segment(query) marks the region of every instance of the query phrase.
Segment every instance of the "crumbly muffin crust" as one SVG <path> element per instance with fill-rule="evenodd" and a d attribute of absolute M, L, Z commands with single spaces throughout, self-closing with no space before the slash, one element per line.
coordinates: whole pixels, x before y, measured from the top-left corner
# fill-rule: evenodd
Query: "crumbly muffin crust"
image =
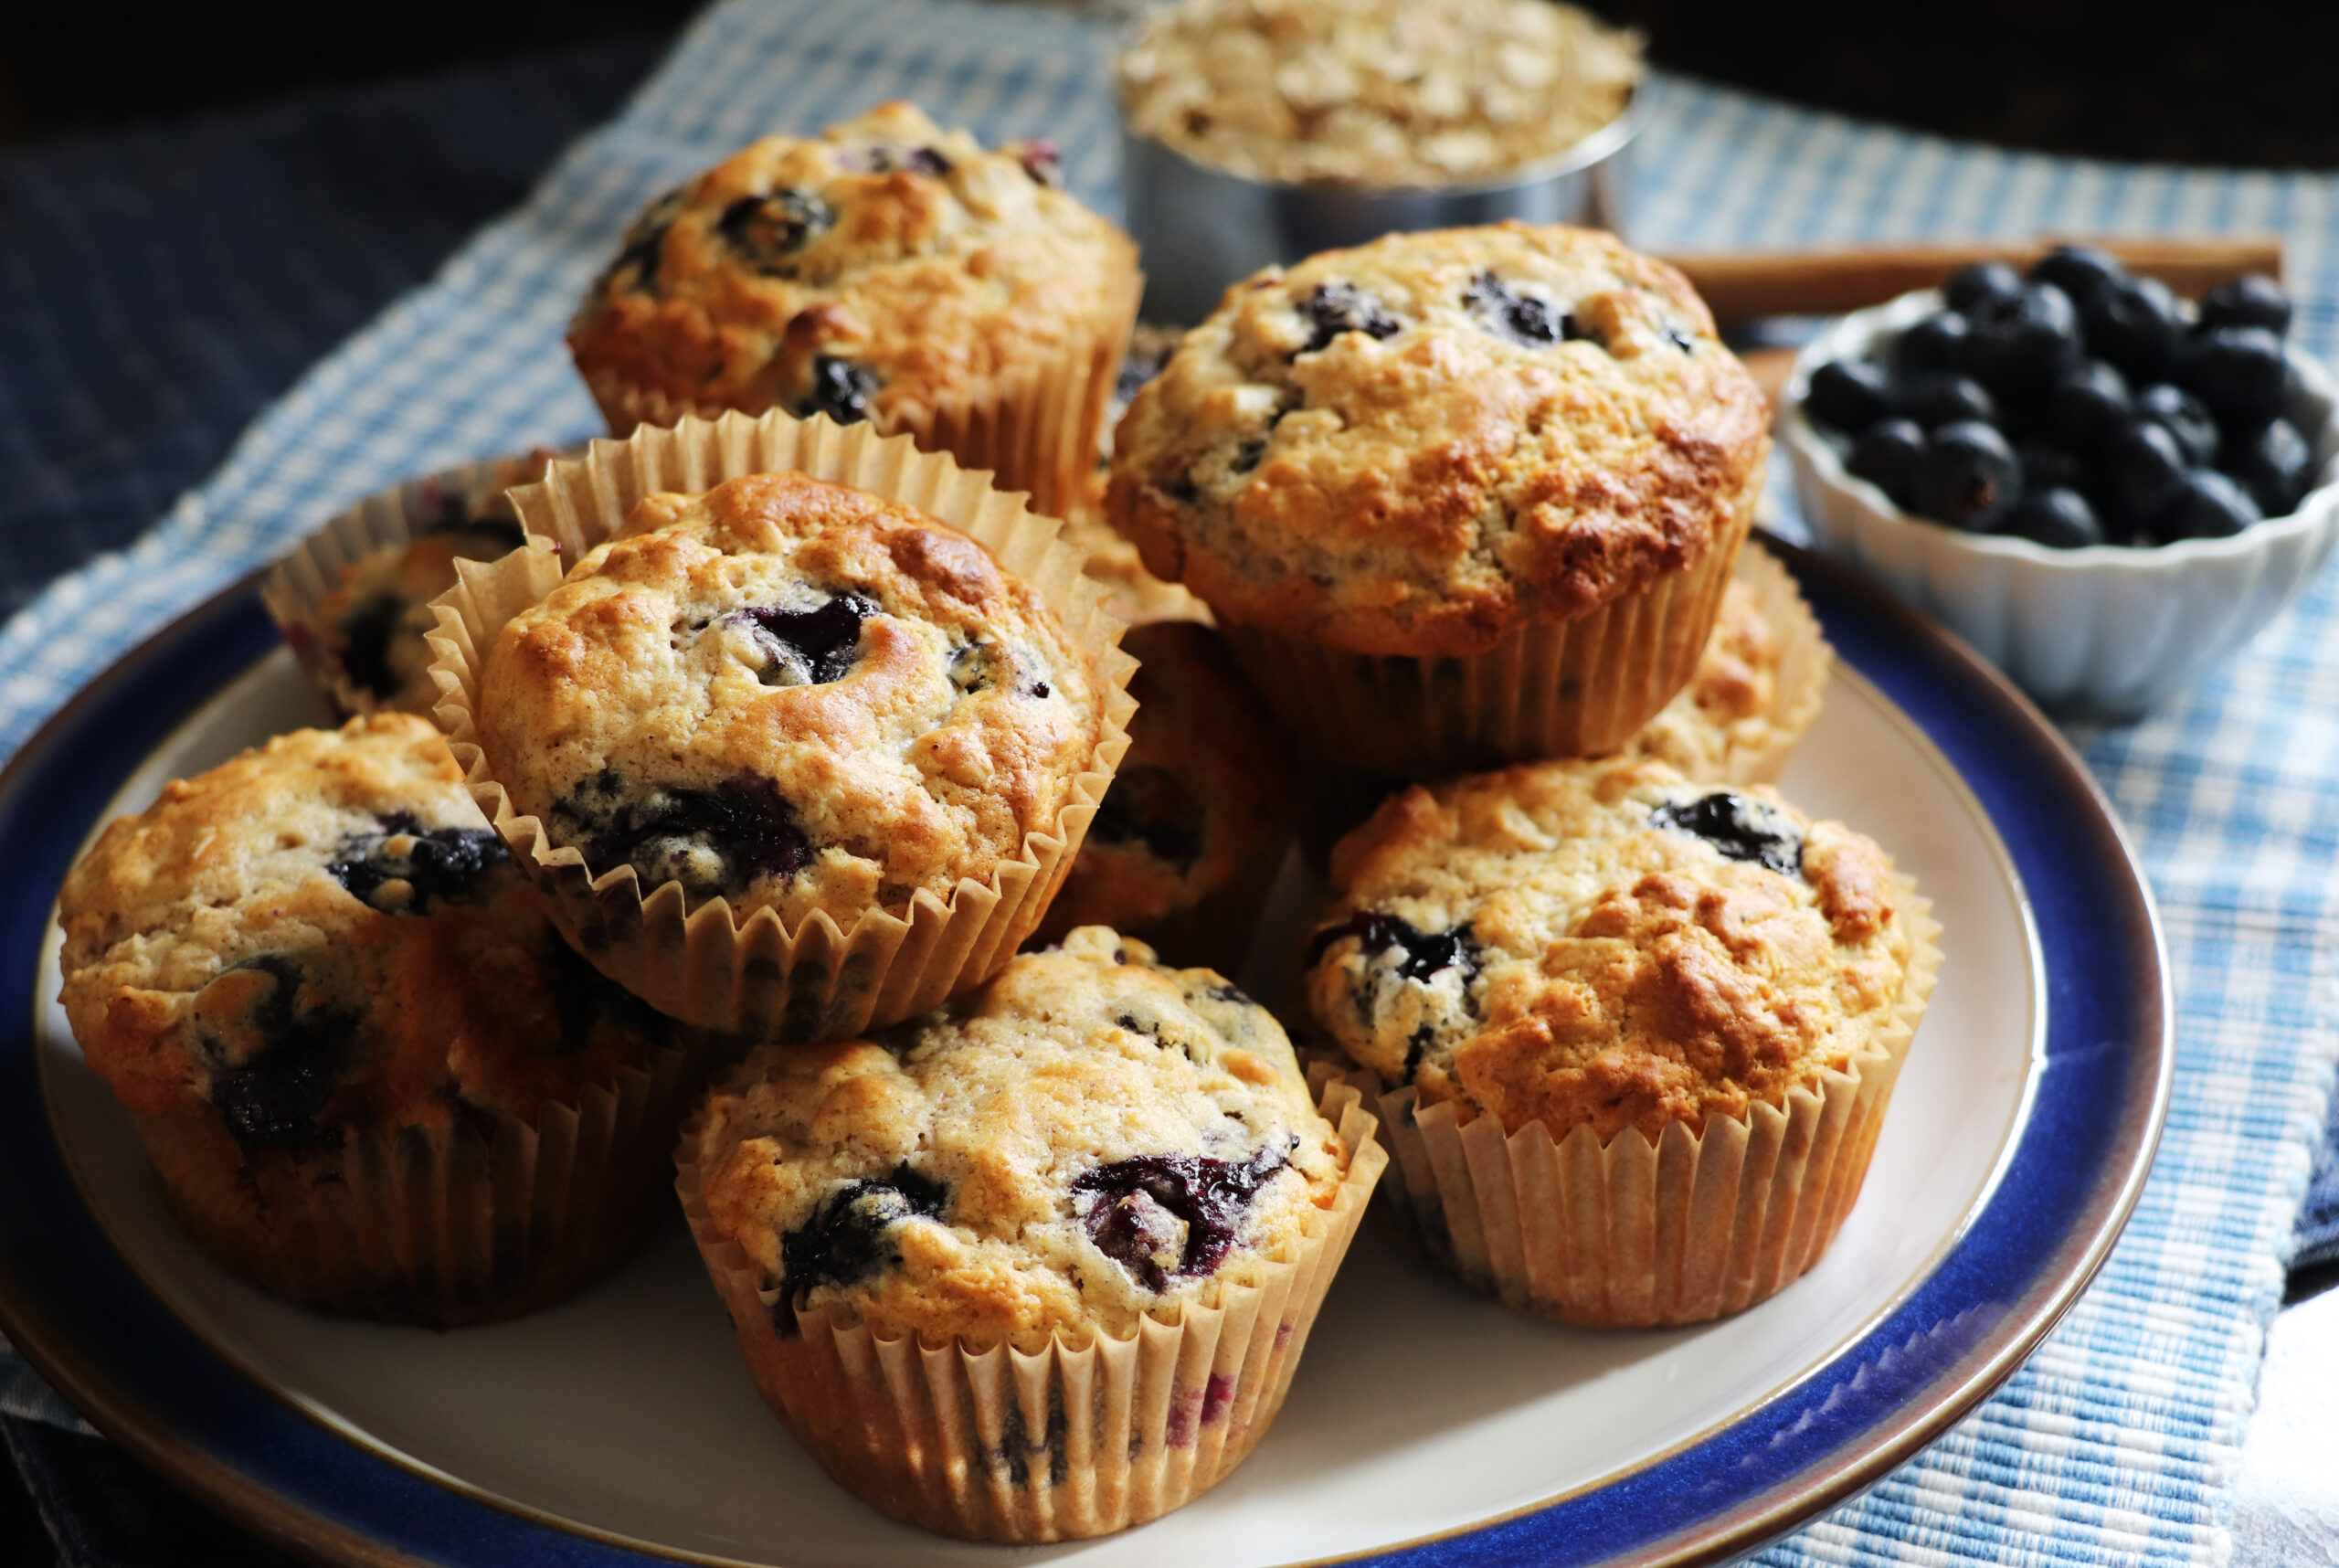
<path fill-rule="evenodd" d="M 442 738 L 420 718 L 389 713 L 354 720 L 338 731 L 299 730 L 191 779 L 173 781 L 147 810 L 112 822 L 69 875 L 61 896 L 63 1005 L 89 1060 L 132 1111 L 157 1116 L 209 1106 L 247 1150 L 334 1149 L 349 1129 L 394 1129 L 503 1111 L 527 1120 L 547 1100 L 568 1100 L 671 1040 L 668 1022 L 598 976 L 564 944 L 471 800 Z"/>
<path fill-rule="evenodd" d="M 490 773 L 558 845 L 579 848 L 595 875 L 631 863 L 648 892 L 676 880 L 693 906 L 720 895 L 741 913 L 771 906 L 789 928 L 818 909 L 846 925 L 873 906 L 901 910 L 920 888 L 946 897 L 962 877 L 984 881 L 1034 832 L 1050 830 L 1099 741 L 1106 692 L 1084 652 L 1035 588 L 1007 576 L 974 540 L 902 504 L 794 472 L 736 478 L 703 495 L 651 494 L 546 598 L 503 626 L 482 672 L 477 726 Z"/>
<path fill-rule="evenodd" d="M 1168 1321 L 1299 1241 L 1312 1211 L 1331 1206 L 1346 1170 L 1337 1133 L 1315 1110 L 1288 1042 L 1271 1016 L 1209 970 L 1162 969 L 1143 944 L 1085 927 L 1055 949 L 1019 956 L 990 984 L 928 1016 L 870 1039 L 827 1046 L 760 1048 L 710 1095 L 696 1147 L 703 1196 L 716 1231 L 736 1244 L 786 1303 L 844 1310 L 883 1337 L 1040 1350 L 1054 1333 L 1082 1344 L 1099 1333 L 1126 1339 L 1148 1314 Z"/>
<path fill-rule="evenodd" d="M 1333 878 L 1340 903 L 1312 940 L 1306 986 L 1313 1016 L 1351 1057 L 1392 1082 L 1414 1083 L 1424 1100 L 1497 1115 L 1508 1132 L 1540 1120 L 1557 1139 L 1588 1122 L 1603 1139 L 1630 1126 L 1655 1140 L 1675 1120 L 1701 1131 L 1708 1116 L 1741 1117 L 1754 1101 L 1771 1103 L 1868 1045 L 1891 1020 L 1911 950 L 1888 857 L 1872 841 L 1838 822 L 1810 820 L 1767 789 L 1695 785 L 1659 763 L 1542 763 L 1404 790 L 1334 850 Z"/>
<path fill-rule="evenodd" d="M 694 406 L 826 413 L 842 422 L 980 391 L 1018 367 L 1053 359 L 1120 309 L 1135 268 L 1134 245 L 1117 228 L 1056 186 L 1059 160 L 1053 145 L 1036 141 L 987 152 L 965 131 L 944 132 L 911 104 L 893 102 L 812 138 L 771 137 L 757 142 L 658 200 L 634 222 L 614 262 L 594 285 L 568 335 L 577 366 Z"/>
<path fill-rule="evenodd" d="M 1361 653 L 1425 656 L 1484 653 L 1521 624 L 1574 618 L 1698 563 L 1752 503 L 1767 450 L 1765 404 L 1749 375 L 1717 338 L 1709 313 L 1677 271 L 1594 230 L 1516 225 L 1399 235 L 1261 273 L 1236 287 L 1135 399 L 1116 434 L 1106 510 L 1158 576 L 1185 583 L 1222 617 Z"/>
<path fill-rule="evenodd" d="M 1040 932 L 1043 938 L 1092 924 L 1141 935 L 1220 893 L 1249 892 L 1253 908 L 1223 910 L 1222 922 L 1244 931 L 1291 836 L 1291 806 L 1284 779 L 1291 760 L 1260 700 L 1241 675 L 1215 631 L 1191 622 L 1165 622 L 1131 629 L 1121 645 L 1140 661 L 1129 686 L 1139 705 L 1129 726 L 1131 744 Z"/>

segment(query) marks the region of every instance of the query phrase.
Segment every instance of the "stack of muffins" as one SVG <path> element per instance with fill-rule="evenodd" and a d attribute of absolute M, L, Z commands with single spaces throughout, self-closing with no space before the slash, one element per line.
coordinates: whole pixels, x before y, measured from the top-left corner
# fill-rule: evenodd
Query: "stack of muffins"
<path fill-rule="evenodd" d="M 1679 277 L 1596 232 L 1517 227 L 1403 236 L 1253 278 L 1165 355 L 1095 459 L 1138 288 L 1133 247 L 1058 188 L 1044 143 L 988 151 L 896 104 L 811 139 L 767 138 L 656 202 L 587 297 L 570 344 L 621 440 L 367 503 L 287 561 L 269 599 L 345 726 L 279 737 L 108 828 L 65 888 L 65 1002 L 78 1038 L 134 1117 L 173 1204 L 216 1255 L 267 1288 L 325 1308 L 446 1326 L 537 1308 L 606 1272 L 675 1189 L 761 1393 L 831 1475 L 881 1510 L 951 1535 L 1029 1542 L 1092 1535 L 1156 1518 L 1224 1478 L 1270 1425 L 1378 1177 L 1395 1156 L 1391 1215 L 1433 1264 L 1519 1308 L 1584 1324 L 1685 1323 L 1748 1306 L 1810 1267 L 1849 1209 L 1937 962 L 1923 902 L 1870 840 L 1799 812 L 1768 788 L 1817 709 L 1827 651 L 1786 574 L 1746 542 L 1767 443 L 1761 399 Z M 1231 982 L 1295 840 L 1328 844 L 1331 884 L 1311 935 L 1252 960 L 1302 969 L 1310 1057 Z"/>

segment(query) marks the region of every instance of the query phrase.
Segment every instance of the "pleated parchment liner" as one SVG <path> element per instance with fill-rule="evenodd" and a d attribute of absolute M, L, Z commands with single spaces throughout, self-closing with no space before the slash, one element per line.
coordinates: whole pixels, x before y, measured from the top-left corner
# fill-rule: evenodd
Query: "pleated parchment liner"
<path fill-rule="evenodd" d="M 1586 1327 L 1658 1327 L 1700 1322 L 1741 1310 L 1774 1294 L 1809 1269 L 1825 1253 L 1857 1199 L 1900 1071 L 1940 970 L 1939 927 L 1910 878 L 1895 879 L 1912 948 L 1901 995 L 1889 1025 L 1842 1070 L 1823 1070 L 1817 1087 L 1792 1090 L 1783 1107 L 1757 1103 L 1742 1118 L 1709 1118 L 1702 1135 L 1677 1121 L 1656 1144 L 1629 1128 L 1603 1145 L 1588 1125 L 1558 1140 L 1538 1121 L 1505 1138 L 1498 1118 L 1482 1114 L 1464 1124 L 1450 1101 L 1420 1109 L 1413 1086 L 1386 1090 L 1372 1073 L 1312 1053 L 1308 1078 L 1319 1091 L 1347 1082 L 1375 1108 L 1398 1175 L 1384 1193 L 1384 1209 L 1415 1249 L 1470 1287 L 1516 1309 Z"/>
<path fill-rule="evenodd" d="M 1752 527 L 1753 490 L 1717 512 L 1717 536 L 1698 561 L 1651 586 L 1570 619 L 1529 623 L 1476 655 L 1381 655 L 1349 652 L 1221 617 L 1221 630 L 1272 707 L 1329 760 L 1364 771 L 1426 778 L 1494 768 L 1511 761 L 1604 754 L 1621 749 L 1688 681 L 1709 638 L 1737 556 Z"/>
<path fill-rule="evenodd" d="M 1387 1157 L 1373 1139 L 1374 1119 L 1352 1086 L 1332 1083 L 1318 1102 L 1347 1149 L 1348 1169 L 1332 1207 L 1317 1211 L 1302 1240 L 1262 1265 L 1250 1281 L 1224 1285 L 1215 1306 L 1186 1308 L 1174 1324 L 1146 1318 L 1128 1340 L 1100 1336 L 1079 1347 L 1058 1336 L 1039 1353 L 955 1340 L 930 1348 L 913 1335 L 889 1340 L 825 1308 L 801 1313 L 762 1286 L 757 1271 L 736 1245 L 715 1233 L 702 1196 L 694 1117 L 683 1131 L 675 1186 L 714 1283 L 729 1308 L 748 1368 L 766 1402 L 836 1480 L 880 1510 L 956 1538 L 1031 1543 L 1095 1536 L 1142 1523 L 1180 1507 L 1227 1476 L 1253 1448 L 1281 1407 L 1320 1305 L 1353 1237 Z"/>
<path fill-rule="evenodd" d="M 1832 668 L 1833 652 L 1792 576 L 1775 556 L 1751 540 L 1740 554 L 1733 578 L 1749 588 L 1781 649 L 1772 704 L 1758 724 L 1726 733 L 1695 712 L 1678 717 L 1670 706 L 1635 735 L 1624 754 L 1662 760 L 1699 781 L 1737 784 L 1777 782 L 1794 750 L 1819 715 Z M 1309 864 L 1323 874 L 1334 842 L 1367 820 L 1381 802 L 1402 787 L 1403 779 L 1325 765 L 1308 774 L 1301 799 L 1300 842 Z M 1675 701 L 1688 703 L 1686 690 Z"/>
<path fill-rule="evenodd" d="M 991 471 L 999 489 L 1027 491 L 1033 510 L 1060 518 L 1077 503 L 1096 461 L 1105 420 L 1143 291 L 1143 276 L 1132 270 L 1127 281 L 1107 293 L 1093 320 L 1068 327 L 1061 354 L 1052 360 L 1028 362 L 1005 370 L 977 387 L 926 401 L 901 401 L 871 416 L 881 433 L 909 435 L 922 452 L 950 453 L 966 468 Z M 714 419 L 728 410 L 725 406 L 677 398 L 660 388 L 640 387 L 603 366 L 585 372 L 586 383 L 617 437 L 629 436 L 639 425 L 673 426 L 687 415 Z"/>
<path fill-rule="evenodd" d="M 522 1315 L 564 1298 L 609 1271 L 667 1209 L 666 1179 L 675 1130 L 704 1079 L 708 1042 L 661 1050 L 566 1103 L 546 1103 L 528 1120 L 505 1113 L 348 1136 L 339 1149 L 244 1150 L 216 1113 L 204 1109 L 132 1118 L 174 1210 L 213 1255 L 269 1292 L 329 1311 L 444 1328 Z"/>
<path fill-rule="evenodd" d="M 307 679 L 342 717 L 371 713 L 391 705 L 353 680 L 332 648 L 320 614 L 324 600 L 342 586 L 345 574 L 370 556 L 404 547 L 423 535 L 501 520 L 518 529 L 517 515 L 503 494 L 512 487 L 539 480 L 554 454 L 543 450 L 524 456 L 492 459 L 432 473 L 376 493 L 332 517 L 275 567 L 262 583 L 261 595 Z M 436 694 L 411 710 L 427 718 Z"/>
<path fill-rule="evenodd" d="M 772 412 L 754 418 L 733 412 L 713 422 L 688 418 L 672 429 L 644 425 L 625 441 L 596 440 L 584 457 L 555 461 L 543 482 L 511 493 L 532 543 L 497 563 L 460 567 L 460 583 L 437 601 L 434 675 L 445 694 L 435 714 L 481 809 L 537 884 L 562 934 L 606 975 L 669 1015 L 708 1029 L 756 1038 L 842 1038 L 921 1013 L 997 972 L 1037 927 L 1076 853 L 1126 747 L 1133 659 L 1117 647 L 1124 626 L 1081 569 L 1081 554 L 1057 538 L 1061 525 L 947 456 L 918 453 L 909 438 Z M 1007 572 L 1036 588 L 1086 653 L 1106 698 L 1098 744 L 1048 831 L 1027 833 L 1020 858 L 1002 863 L 986 883 L 962 877 L 947 899 L 920 889 L 905 915 L 872 908 L 844 928 L 822 910 L 788 931 L 768 906 L 740 915 L 719 895 L 686 913 L 683 885 L 670 881 L 644 893 L 630 864 L 593 876 L 577 849 L 555 846 L 537 817 L 519 814 L 489 768 L 474 717 L 482 670 L 503 626 L 560 583 L 565 568 L 612 535 L 643 495 L 661 491 L 701 493 L 736 476 L 789 470 L 852 485 L 916 509 L 974 537 Z"/>
<path fill-rule="evenodd" d="M 1625 752 L 1666 761 L 1695 779 L 1734 784 L 1776 783 L 1795 747 L 1819 715 L 1832 666 L 1833 652 L 1815 617 L 1786 568 L 1758 543 L 1749 542 L 1740 554 L 1733 580 L 1750 591 L 1779 650 L 1771 701 L 1766 710 L 1749 720 L 1722 728 L 1697 710 L 1687 689 L 1635 736 Z"/>

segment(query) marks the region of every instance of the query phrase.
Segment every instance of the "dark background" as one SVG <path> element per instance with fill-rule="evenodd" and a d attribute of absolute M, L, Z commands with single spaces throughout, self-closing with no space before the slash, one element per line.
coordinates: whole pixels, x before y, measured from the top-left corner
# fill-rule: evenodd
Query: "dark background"
<path fill-rule="evenodd" d="M 2154 8 L 2083 0 L 1983 0 L 1921 5 L 1863 0 L 1780 6 L 1744 0 L 1605 0 L 1596 9 L 1645 30 L 1659 64 L 1796 100 L 1963 138 L 2102 157 L 2302 167 L 2339 167 L 2339 115 L 2332 89 L 2332 62 L 2339 59 L 2339 5 L 2240 0 L 2186 9 L 2174 24 Z M 397 5 L 318 5 L 311 0 L 265 0 L 206 6 L 147 0 L 73 0 L 0 6 L 0 144 L 482 60 L 560 44 L 669 33 L 697 7 L 688 0 L 522 0 L 487 5 L 421 0 Z"/>

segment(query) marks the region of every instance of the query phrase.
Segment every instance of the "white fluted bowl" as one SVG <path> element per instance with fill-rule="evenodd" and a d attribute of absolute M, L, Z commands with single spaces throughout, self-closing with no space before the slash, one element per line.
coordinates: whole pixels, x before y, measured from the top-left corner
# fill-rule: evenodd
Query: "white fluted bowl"
<path fill-rule="evenodd" d="M 2323 366 L 2292 348 L 2293 399 L 2286 414 L 2312 443 L 2318 466 L 2316 483 L 2292 514 L 2264 521 L 2230 538 L 2187 540 L 2151 548 L 2103 546 L 2059 551 L 2020 538 L 1969 534 L 1903 513 L 1877 486 L 1847 473 L 1838 447 L 1814 426 L 1802 407 L 1812 370 L 1828 361 L 1868 356 L 1872 348 L 1942 306 L 1939 293 L 1927 290 L 1849 315 L 1822 333 L 1800 355 L 1786 386 L 1779 425 L 1792 459 L 1801 509 L 1819 549 L 1852 564 L 1954 631 L 2051 709 L 2113 716 L 2133 716 L 2154 707 L 2245 643 L 2303 589 L 2339 541 L 2339 388 Z"/>

